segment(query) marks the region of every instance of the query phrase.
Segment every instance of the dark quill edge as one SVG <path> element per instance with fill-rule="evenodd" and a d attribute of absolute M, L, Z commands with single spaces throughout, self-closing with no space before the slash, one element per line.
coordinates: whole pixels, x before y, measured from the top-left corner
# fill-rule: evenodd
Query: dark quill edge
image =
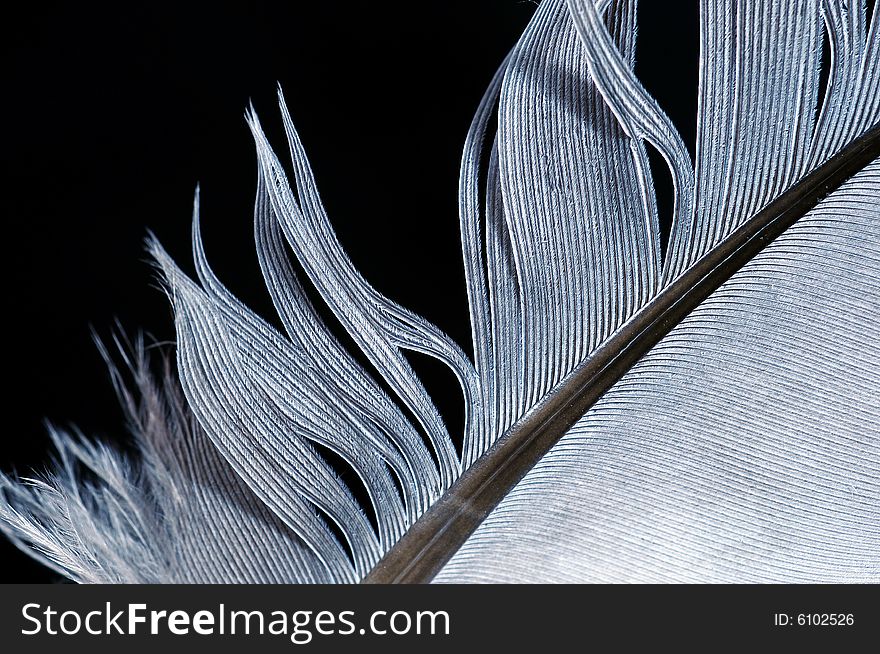
<path fill-rule="evenodd" d="M 645 354 L 685 317 L 723 283 L 828 195 L 880 155 L 880 124 L 876 124 L 752 217 L 654 298 L 588 358 L 578 365 L 546 396 L 501 436 L 487 452 L 460 476 L 444 495 L 432 506 L 382 558 L 362 583 L 427 583 L 433 578 L 506 495 L 572 426 Z"/>

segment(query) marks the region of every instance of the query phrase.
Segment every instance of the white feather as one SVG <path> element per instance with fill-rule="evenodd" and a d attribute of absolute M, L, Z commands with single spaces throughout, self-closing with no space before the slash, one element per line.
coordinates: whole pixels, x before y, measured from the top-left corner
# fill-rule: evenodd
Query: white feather
<path fill-rule="evenodd" d="M 61 467 L 56 475 L 31 485 L 3 477 L 0 523 L 12 539 L 77 581 L 357 581 L 365 575 L 491 446 L 666 288 L 756 213 L 880 120 L 880 28 L 876 9 L 868 23 L 860 0 L 701 0 L 700 76 L 695 167 L 678 132 L 634 74 L 636 0 L 545 0 L 486 92 L 465 142 L 460 185 L 460 220 L 475 361 L 437 328 L 381 295 L 356 270 L 334 235 L 298 134 L 279 93 L 293 184 L 252 111 L 247 115 L 260 161 L 254 232 L 261 270 L 286 333 L 281 333 L 235 298 L 212 273 L 201 243 L 197 199 L 192 230 L 198 284 L 186 277 L 154 239 L 149 244 L 175 308 L 179 379 L 187 407 L 170 379 L 152 382 L 139 349 L 133 368 L 138 400 L 112 372 L 143 458 L 135 465 L 108 449 L 58 434 Z M 634 366 L 542 459 L 494 510 L 437 577 L 442 581 L 880 581 L 880 412 L 880 350 L 880 165 L 875 160 L 730 278 Z M 426 353 L 447 365 L 461 384 L 466 417 L 460 457 L 437 409 L 404 352 Z M 655 148 L 666 162 L 676 191 L 672 231 L 664 257 L 647 148 Z M 290 248 L 309 282 L 369 362 L 368 371 L 340 343 L 315 310 L 286 252 Z M 819 105 L 822 38 L 829 38 L 832 55 L 828 85 Z M 350 467 L 366 499 L 337 473 Z M 491 152 L 484 179 L 483 150 Z"/>

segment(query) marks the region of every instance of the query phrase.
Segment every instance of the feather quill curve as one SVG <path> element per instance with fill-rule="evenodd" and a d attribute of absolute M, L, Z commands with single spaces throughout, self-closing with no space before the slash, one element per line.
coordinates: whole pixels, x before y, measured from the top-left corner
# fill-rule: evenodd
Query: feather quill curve
<path fill-rule="evenodd" d="M 880 338 L 876 316 L 880 277 L 880 162 L 878 158 L 760 253 L 677 326 L 592 407 L 503 500 L 435 578 L 442 582 L 780 582 L 875 582 L 880 580 L 880 410 L 877 403 Z"/>
<path fill-rule="evenodd" d="M 246 117 L 257 147 L 259 171 L 254 227 L 259 264 L 285 333 L 258 317 L 224 287 L 209 267 L 200 236 L 198 195 L 192 221 L 197 283 L 185 276 L 154 238 L 148 241 L 175 309 L 179 389 L 169 370 L 152 379 L 141 342 L 129 349 L 134 390 L 110 367 L 141 456 L 139 462 L 75 436 L 52 432 L 59 452 L 58 472 L 40 480 L 1 479 L 0 525 L 12 540 L 75 581 L 353 582 L 364 578 L 379 560 L 491 445 L 662 290 L 770 201 L 880 120 L 880 25 L 858 0 L 701 0 L 699 109 L 695 167 L 676 129 L 633 74 L 636 1 L 545 0 L 490 85 L 466 137 L 459 191 L 462 241 L 475 361 L 437 328 L 377 292 L 353 267 L 334 234 L 298 135 L 279 91 L 293 184 L 252 111 Z M 620 380 L 513 489 L 437 576 L 439 581 L 723 580 L 880 581 L 880 417 L 872 399 L 880 390 L 877 320 L 880 301 L 880 163 L 875 161 L 825 200 L 708 298 Z M 461 384 L 466 412 L 462 455 L 403 351 L 426 353 L 447 365 Z M 674 221 L 663 257 L 647 147 L 665 159 L 675 188 Z M 287 253 L 288 247 L 321 298 L 373 367 L 367 371 L 338 341 L 313 306 Z M 367 492 L 363 503 L 323 453 L 339 456 Z M 818 103 L 822 38 L 828 38 L 833 56 L 823 102 Z"/>

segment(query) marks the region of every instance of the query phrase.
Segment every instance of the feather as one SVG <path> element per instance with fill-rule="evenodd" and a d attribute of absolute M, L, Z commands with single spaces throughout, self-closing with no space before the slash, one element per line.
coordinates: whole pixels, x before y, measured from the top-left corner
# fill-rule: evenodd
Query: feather
<path fill-rule="evenodd" d="M 698 582 L 864 582 L 880 580 L 880 409 L 877 404 L 880 331 L 875 316 L 880 286 L 880 159 L 874 161 L 754 258 L 669 333 L 608 392 L 514 488 L 437 576 L 443 582 L 675 581 Z"/>
<path fill-rule="evenodd" d="M 284 331 L 279 331 L 233 295 L 211 270 L 201 239 L 198 193 L 192 222 L 197 282 L 186 276 L 153 236 L 147 242 L 175 311 L 177 378 L 166 368 L 156 382 L 141 343 L 118 347 L 134 381 L 131 390 L 111 363 L 111 373 L 141 454 L 139 460 L 57 431 L 58 471 L 37 481 L 1 477 L 0 525 L 13 541 L 73 580 L 86 582 L 627 581 L 879 581 L 880 572 L 880 413 L 874 400 L 880 390 L 880 130 L 880 20 L 857 0 L 702 0 L 696 163 L 673 124 L 634 75 L 636 0 L 545 0 L 488 87 L 465 141 L 459 188 L 459 211 L 474 360 L 437 327 L 383 296 L 359 274 L 335 236 L 298 134 L 279 90 L 291 167 L 286 170 L 252 109 L 247 114 L 259 164 L 254 230 L 260 267 Z M 439 411 L 404 353 L 426 354 L 445 364 L 460 383 L 466 415 L 460 455 Z M 662 155 L 675 189 L 670 243 L 662 243 L 648 147 Z M 308 297 L 307 282 L 362 353 L 361 361 L 348 352 Z M 832 51 L 827 87 L 819 100 L 822 38 Z"/>

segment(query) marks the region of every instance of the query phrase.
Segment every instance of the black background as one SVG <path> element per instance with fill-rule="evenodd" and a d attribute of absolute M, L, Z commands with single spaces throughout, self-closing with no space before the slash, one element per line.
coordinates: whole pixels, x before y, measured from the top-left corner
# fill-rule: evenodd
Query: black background
<path fill-rule="evenodd" d="M 141 244 L 150 228 L 188 271 L 191 194 L 201 183 L 203 234 L 213 267 L 230 288 L 263 316 L 272 316 L 252 245 L 252 216 L 256 169 L 252 142 L 242 114 L 252 99 L 272 142 L 283 152 L 283 136 L 275 103 L 275 84 L 280 82 L 311 159 L 325 204 L 340 240 L 366 278 L 384 294 L 433 321 L 469 350 L 469 332 L 458 232 L 456 188 L 461 146 L 472 115 L 490 77 L 533 13 L 534 4 L 515 0 L 445 0 L 433 3 L 345 2 L 137 3 L 98 6 L 79 3 L 29 3 L 3 15 L 3 261 L 5 422 L 0 449 L 0 468 L 24 473 L 45 467 L 50 447 L 42 421 L 76 425 L 89 435 L 117 441 L 125 438 L 122 420 L 88 330 L 108 334 L 116 317 L 127 330 L 143 329 L 162 341 L 173 338 L 173 325 L 165 297 L 157 290 Z M 697 75 L 697 3 L 641 3 L 637 73 L 680 128 L 692 149 Z M 55 578 L 0 538 L 0 581 L 47 581 Z M 453 426 L 460 413 L 458 392 L 451 379 L 428 372 L 428 387 Z M 669 211 L 665 177 L 659 177 L 662 211 Z"/>

